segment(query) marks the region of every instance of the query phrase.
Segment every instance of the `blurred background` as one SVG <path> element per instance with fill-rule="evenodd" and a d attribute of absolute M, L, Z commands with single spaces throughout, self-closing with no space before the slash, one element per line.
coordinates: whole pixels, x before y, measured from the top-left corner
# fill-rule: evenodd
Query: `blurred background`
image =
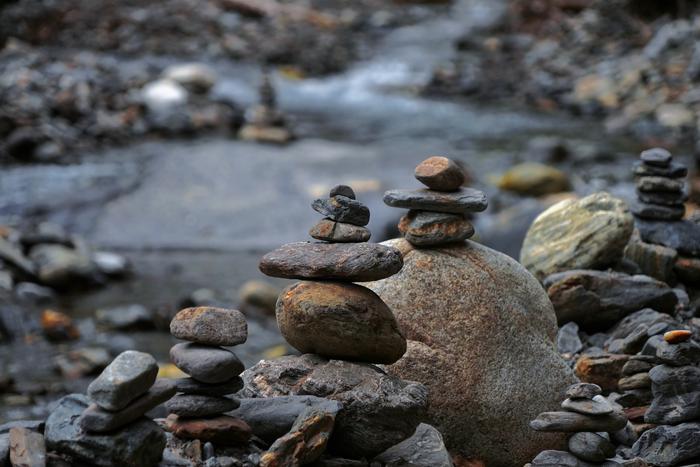
<path fill-rule="evenodd" d="M 642 149 L 663 145 L 691 169 L 691 204 L 700 198 L 697 151 L 700 104 L 700 4 L 691 0 L 460 0 L 449 1 L 345 0 L 15 0 L 0 0 L 0 401 L 0 421 L 45 416 L 48 404 L 67 392 L 80 391 L 120 351 L 131 348 L 152 352 L 162 363 L 163 375 L 176 372 L 167 362 L 169 320 L 180 307 L 211 304 L 242 309 L 248 316 L 251 335 L 239 354 L 247 365 L 291 351 L 279 336 L 274 319 L 274 301 L 284 282 L 267 279 L 256 268 L 261 255 L 282 243 L 309 239 L 307 231 L 319 218 L 309 205 L 336 184 L 350 184 L 371 211 L 372 242 L 393 237 L 402 212 L 383 205 L 381 198 L 385 189 L 418 187 L 412 169 L 428 155 L 445 155 L 462 163 L 470 184 L 488 192 L 490 208 L 475 218 L 476 240 L 517 258 L 526 229 L 540 212 L 563 198 L 605 190 L 626 200 L 635 196 L 630 166 Z"/>

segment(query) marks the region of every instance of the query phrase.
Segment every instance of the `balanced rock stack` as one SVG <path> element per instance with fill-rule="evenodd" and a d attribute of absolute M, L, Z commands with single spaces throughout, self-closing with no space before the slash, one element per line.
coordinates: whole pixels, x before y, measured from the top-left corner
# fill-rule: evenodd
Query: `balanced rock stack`
<path fill-rule="evenodd" d="M 264 72 L 261 81 L 259 89 L 259 103 L 246 110 L 245 118 L 246 122 L 239 131 L 239 138 L 246 140 L 251 140 L 272 143 L 282 144 L 290 141 L 293 137 L 291 130 L 287 127 L 286 120 L 283 114 L 278 110 L 277 105 L 276 93 L 268 72 Z"/>
<path fill-rule="evenodd" d="M 632 448 L 632 454 L 640 456 L 652 465 L 669 466 L 692 464 L 700 458 L 700 366 L 700 346 L 691 339 L 691 332 L 686 330 L 674 330 L 665 333 L 663 341 L 658 344 L 656 355 L 661 364 L 649 370 L 653 399 L 645 415 L 645 422 L 659 425 L 644 432 Z"/>
<path fill-rule="evenodd" d="M 685 207 L 684 202 L 689 198 L 685 188 L 684 178 L 687 174 L 687 168 L 683 165 L 672 161 L 672 154 L 663 148 L 654 148 L 642 152 L 640 157 L 641 161 L 635 164 L 634 171 L 636 182 L 638 202 L 632 206 L 631 210 L 635 216 L 645 219 L 669 221 L 682 219 L 685 213 Z"/>
<path fill-rule="evenodd" d="M 408 242 L 417 247 L 428 246 L 437 246 L 466 240 L 474 234 L 474 227 L 465 217 L 467 213 L 484 211 L 488 205 L 484 192 L 470 188 L 461 188 L 465 180 L 463 170 L 453 161 L 445 157 L 433 156 L 420 163 L 415 170 L 415 177 L 429 189 L 414 190 L 390 190 L 385 193 L 384 202 L 391 207 L 408 208 L 409 212 L 403 216 L 399 224 L 399 230 Z"/>
<path fill-rule="evenodd" d="M 250 428 L 242 420 L 221 414 L 238 408 L 240 401 L 226 396 L 238 392 L 243 386 L 240 376 L 245 367 L 235 354 L 222 346 L 235 346 L 247 341 L 247 323 L 244 316 L 237 310 L 202 306 L 183 309 L 171 320 L 170 329 L 172 336 L 189 342 L 175 344 L 170 351 L 171 360 L 178 368 L 191 377 L 175 380 L 177 394 L 165 404 L 170 413 L 165 423 L 166 428 L 180 438 L 210 441 L 216 445 L 234 445 L 246 442 L 250 437 Z"/>
<path fill-rule="evenodd" d="M 113 466 L 140 466 L 149 467 L 159 464 L 167 440 L 161 428 L 151 420 L 144 417 L 147 412 L 175 395 L 175 384 L 168 380 L 156 380 L 158 369 L 157 361 L 149 354 L 130 350 L 118 355 L 88 387 L 88 398 L 80 394 L 71 394 L 61 399 L 47 420 L 45 432 L 47 447 L 51 450 L 65 456 L 80 465 Z"/>
<path fill-rule="evenodd" d="M 651 384 L 649 372 L 657 362 L 655 355 L 647 355 L 640 353 L 639 354 L 630 356 L 623 366 L 621 371 L 621 375 L 617 386 L 621 393 L 620 395 L 614 398 L 614 402 L 625 408 L 625 413 L 632 422 L 639 422 L 643 421 L 646 409 L 652 399 Z M 632 333 L 633 337 L 639 334 L 639 328 Z M 648 336 L 645 331 L 644 337 Z"/>
<path fill-rule="evenodd" d="M 323 242 L 314 243 L 302 242 L 287 244 L 265 255 L 260 262 L 260 270 L 270 276 L 302 280 L 282 290 L 276 308 L 277 321 L 282 334 L 289 344 L 303 353 L 311 353 L 333 359 L 389 364 L 396 362 L 405 352 L 406 342 L 390 309 L 375 293 L 365 287 L 352 283 L 377 280 L 391 276 L 400 270 L 403 264 L 401 253 L 397 249 L 382 245 L 365 243 L 371 234 L 364 226 L 369 222 L 370 214 L 367 207 L 355 199 L 355 194 L 350 187 L 341 185 L 332 189 L 329 198 L 314 200 L 312 208 L 326 217 L 310 230 L 310 236 Z"/>
<path fill-rule="evenodd" d="M 540 465 L 583 466 L 593 463 L 601 463 L 615 456 L 615 448 L 610 439 L 610 434 L 625 428 L 627 421 L 626 417 L 615 410 L 612 404 L 603 397 L 601 388 L 595 384 L 585 383 L 579 383 L 571 386 L 566 392 L 566 398 L 561 404 L 563 411 L 541 413 L 530 424 L 531 428 L 538 431 L 573 433 L 568 442 L 569 451 L 546 450 L 542 452 L 532 461 L 531 465 L 536 466 Z"/>

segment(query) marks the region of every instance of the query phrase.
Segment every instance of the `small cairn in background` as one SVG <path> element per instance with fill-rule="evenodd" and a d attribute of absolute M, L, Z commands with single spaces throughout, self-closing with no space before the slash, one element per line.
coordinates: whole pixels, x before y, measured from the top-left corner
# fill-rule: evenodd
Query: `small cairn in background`
<path fill-rule="evenodd" d="M 245 116 L 246 122 L 239 131 L 239 137 L 244 140 L 248 140 L 279 144 L 283 144 L 287 143 L 293 139 L 293 134 L 287 125 L 285 117 L 277 108 L 276 92 L 273 86 L 269 72 L 264 71 L 259 89 L 259 103 L 247 110 Z"/>

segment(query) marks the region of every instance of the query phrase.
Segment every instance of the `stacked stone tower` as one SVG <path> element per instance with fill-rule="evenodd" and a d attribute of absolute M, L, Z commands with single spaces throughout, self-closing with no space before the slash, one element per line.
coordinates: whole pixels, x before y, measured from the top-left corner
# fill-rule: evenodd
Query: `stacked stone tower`
<path fill-rule="evenodd" d="M 683 165 L 672 161 L 672 154 L 665 149 L 655 148 L 642 152 L 640 156 L 641 161 L 635 164 L 634 171 L 636 182 L 638 201 L 631 209 L 634 215 L 642 219 L 668 221 L 673 221 L 682 219 L 685 213 L 685 207 L 684 203 L 689 198 L 685 186 L 684 178 L 687 174 L 687 168 Z"/>
<path fill-rule="evenodd" d="M 433 156 L 420 163 L 415 170 L 415 177 L 429 189 L 415 190 L 390 190 L 385 193 L 384 202 L 389 206 L 409 209 L 408 213 L 403 216 L 399 224 L 399 229 L 407 241 L 417 247 L 437 246 L 466 240 L 474 234 L 474 228 L 465 216 L 470 213 L 484 211 L 488 205 L 485 194 L 478 190 L 461 187 L 465 180 L 463 171 L 453 160 L 439 156 Z"/>

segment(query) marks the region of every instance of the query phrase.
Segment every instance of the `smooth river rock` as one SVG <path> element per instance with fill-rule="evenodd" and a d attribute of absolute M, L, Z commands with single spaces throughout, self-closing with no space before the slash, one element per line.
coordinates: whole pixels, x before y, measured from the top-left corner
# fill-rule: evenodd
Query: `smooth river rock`
<path fill-rule="evenodd" d="M 402 217 L 398 226 L 399 230 L 406 240 L 417 246 L 430 246 L 462 241 L 471 237 L 474 233 L 474 226 L 462 216 L 454 214 L 412 210 Z"/>
<path fill-rule="evenodd" d="M 439 191 L 451 191 L 456 190 L 464 183 L 465 179 L 463 170 L 451 159 L 441 156 L 432 156 L 421 162 L 415 169 L 414 177 L 429 188 Z"/>
<path fill-rule="evenodd" d="M 537 217 L 526 234 L 520 254 L 520 262 L 540 280 L 553 273 L 575 269 L 597 269 L 607 267 L 620 259 L 633 231 L 634 220 L 625 203 L 603 192 L 599 192 L 579 200 L 567 199 L 552 206 Z"/>
<path fill-rule="evenodd" d="M 244 365 L 232 351 L 219 347 L 212 347 L 199 344 L 187 343 L 180 343 L 173 346 L 170 350 L 170 357 L 173 363 L 181 370 L 196 380 L 201 382 L 210 384 L 223 383 L 240 374 L 244 369 Z"/>
<path fill-rule="evenodd" d="M 116 411 L 122 409 L 135 399 L 146 392 L 152 386 L 156 379 L 158 371 L 158 366 L 154 357 L 147 353 L 129 350 L 118 355 L 88 387 L 87 393 L 91 400 L 106 410 Z"/>
<path fill-rule="evenodd" d="M 312 208 L 323 215 L 334 221 L 339 222 L 347 223 L 359 226 L 366 226 L 369 222 L 370 216 L 370 212 L 368 208 L 360 202 L 348 197 L 339 195 L 328 198 L 316 199 L 312 204 Z"/>
<path fill-rule="evenodd" d="M 343 283 L 302 281 L 291 285 L 280 294 L 276 310 L 277 322 L 281 332 L 287 342 L 302 353 L 314 353 L 328 358 L 386 364 L 395 363 L 406 351 L 406 342 L 390 309 L 374 292 L 360 285 Z"/>
<path fill-rule="evenodd" d="M 384 243 L 400 249 L 404 256 L 404 268 L 395 276 L 368 285 L 390 306 L 409 342 L 407 354 L 388 369 L 390 373 L 405 379 L 419 381 L 428 386 L 430 402 L 426 421 L 444 434 L 447 448 L 482 460 L 488 465 L 523 465 L 544 448 L 564 448 L 566 439 L 561 434 L 538 433 L 530 429 L 528 423 L 540 412 L 557 408 L 566 389 L 577 381 L 555 348 L 554 341 L 557 332 L 556 319 L 550 302 L 537 280 L 515 261 L 505 255 L 468 240 L 463 244 L 433 249 L 415 249 L 406 240 L 396 239 Z"/>
<path fill-rule="evenodd" d="M 170 323 L 170 332 L 174 337 L 196 343 L 217 346 L 234 346 L 244 343 L 247 339 L 248 332 L 246 319 L 240 311 L 231 309 L 202 306 L 202 307 L 187 308 L 178 312 Z"/>
<path fill-rule="evenodd" d="M 486 209 L 488 205 L 487 199 L 485 193 L 472 188 L 461 188 L 452 192 L 440 192 L 427 189 L 411 190 L 390 190 L 384 193 L 383 202 L 390 207 L 440 212 L 461 214 L 472 212 L 480 212 Z"/>
<path fill-rule="evenodd" d="M 309 230 L 309 235 L 315 239 L 335 243 L 367 242 L 371 236 L 370 230 L 364 227 L 359 226 L 347 223 L 338 222 L 328 219 L 322 219 L 313 227 Z"/>

